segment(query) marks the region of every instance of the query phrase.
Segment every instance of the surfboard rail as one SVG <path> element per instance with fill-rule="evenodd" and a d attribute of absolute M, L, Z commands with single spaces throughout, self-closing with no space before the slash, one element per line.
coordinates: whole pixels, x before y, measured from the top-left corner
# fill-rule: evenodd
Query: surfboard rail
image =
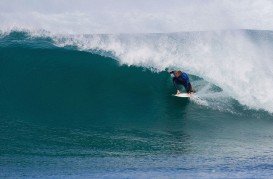
<path fill-rule="evenodd" d="M 177 94 L 173 94 L 173 96 L 183 98 L 189 98 L 193 95 L 192 94 L 184 93 L 181 93 Z"/>

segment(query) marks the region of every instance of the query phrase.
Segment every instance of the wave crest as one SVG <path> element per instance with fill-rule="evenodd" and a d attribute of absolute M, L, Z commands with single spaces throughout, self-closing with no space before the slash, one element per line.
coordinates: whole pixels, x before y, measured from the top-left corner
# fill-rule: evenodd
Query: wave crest
<path fill-rule="evenodd" d="M 270 41 L 273 37 L 271 32 L 236 30 L 238 31 L 224 31 L 202 32 L 162 34 L 137 34 L 131 35 L 127 34 L 111 35 L 82 35 L 61 37 L 57 36 L 53 37 L 57 46 L 65 46 L 72 45 L 82 50 L 96 52 L 107 52 L 103 55 L 112 55 L 122 64 L 141 66 L 154 69 L 160 71 L 170 68 L 182 69 L 192 74 L 199 76 L 212 83 L 222 88 L 225 94 L 237 100 L 242 104 L 255 109 L 263 109 L 273 113 L 273 96 L 271 93 L 273 86 L 273 79 L 272 60 L 273 54 L 271 50 L 272 44 Z"/>

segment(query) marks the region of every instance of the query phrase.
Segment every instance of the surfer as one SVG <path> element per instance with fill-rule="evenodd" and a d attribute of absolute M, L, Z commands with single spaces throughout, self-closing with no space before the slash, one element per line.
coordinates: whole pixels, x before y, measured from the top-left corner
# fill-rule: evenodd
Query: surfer
<path fill-rule="evenodd" d="M 170 71 L 172 72 L 168 72 L 173 76 L 173 80 L 174 86 L 175 86 L 177 90 L 177 94 L 181 93 L 180 92 L 179 87 L 178 89 L 178 85 L 183 85 L 186 90 L 186 92 L 190 94 L 191 93 L 196 91 L 194 90 L 193 90 L 192 86 L 189 80 L 188 74 L 184 72 L 180 71 Z"/>

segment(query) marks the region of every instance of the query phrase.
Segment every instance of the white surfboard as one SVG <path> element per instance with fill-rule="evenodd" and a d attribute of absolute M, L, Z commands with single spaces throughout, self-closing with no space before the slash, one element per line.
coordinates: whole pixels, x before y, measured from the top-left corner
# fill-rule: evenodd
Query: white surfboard
<path fill-rule="evenodd" d="M 190 98 L 191 96 L 191 94 L 185 93 L 181 93 L 177 94 L 173 94 L 173 96 L 183 98 Z"/>

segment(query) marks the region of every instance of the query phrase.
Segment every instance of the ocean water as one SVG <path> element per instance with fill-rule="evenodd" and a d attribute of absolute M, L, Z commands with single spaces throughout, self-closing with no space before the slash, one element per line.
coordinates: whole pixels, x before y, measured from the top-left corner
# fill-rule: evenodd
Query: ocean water
<path fill-rule="evenodd" d="M 218 1 L 204 0 L 140 0 L 136 1 L 128 0 L 68 0 L 64 1 L 48 0 L 31 1 L 27 0 L 0 0 L 0 178 L 272 178 L 273 172 L 273 29 L 273 2 L 269 0 L 224 0 Z M 171 96 L 176 92 L 168 71 L 177 69 L 187 72 L 197 93 L 189 100 Z"/>
<path fill-rule="evenodd" d="M 33 35 L 28 32 L 13 31 L 2 35 L 0 41 L 0 132 L 0 177 L 33 177 L 37 178 L 88 177 L 124 178 L 131 177 L 167 177 L 202 177 L 207 178 L 232 177 L 272 177 L 273 130 L 272 103 L 272 69 L 271 50 L 273 34 L 269 31 L 228 31 L 218 32 L 207 48 L 219 49 L 215 53 L 209 50 L 194 54 L 195 49 L 187 48 L 188 44 L 200 43 L 214 32 L 202 32 L 159 34 L 140 34 L 61 36 Z M 234 54 L 228 53 L 234 49 L 225 49 L 222 45 L 227 43 L 220 33 L 228 36 L 229 40 L 247 39 L 253 43 L 264 45 L 263 52 L 264 59 L 251 58 L 259 53 L 252 50 L 252 56 L 244 55 L 240 61 L 226 62 L 227 57 L 232 61 Z M 166 69 L 180 68 L 188 70 L 193 85 L 197 90 L 195 97 L 190 99 L 175 98 L 171 94 L 175 93 L 171 78 Z M 164 56 L 163 48 L 176 45 L 177 41 L 185 43 L 175 49 L 169 50 L 169 60 L 160 61 L 162 57 L 154 55 L 160 50 Z M 211 59 L 208 69 L 202 61 L 193 61 L 202 53 L 206 59 Z M 237 71 L 235 62 L 249 64 L 248 69 L 241 68 Z M 155 46 L 152 42 L 158 43 L 164 39 L 166 43 L 161 46 Z M 178 56 L 188 58 L 188 62 L 178 61 Z M 223 58 L 215 60 L 219 53 L 227 53 Z M 246 53 L 243 48 L 239 53 Z M 247 44 L 240 48 L 252 46 Z M 229 69 L 231 74 L 226 74 Z M 260 62 L 268 63 L 263 65 Z"/>

